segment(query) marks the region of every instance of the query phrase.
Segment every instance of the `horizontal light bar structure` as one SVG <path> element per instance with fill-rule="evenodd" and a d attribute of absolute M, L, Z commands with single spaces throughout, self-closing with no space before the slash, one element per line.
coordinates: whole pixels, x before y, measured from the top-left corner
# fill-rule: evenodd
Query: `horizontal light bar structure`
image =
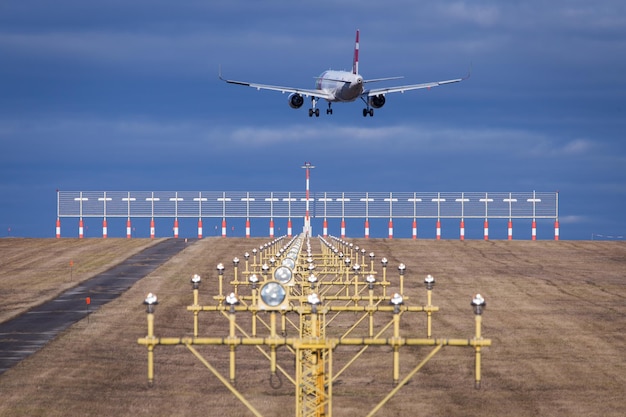
<path fill-rule="evenodd" d="M 319 192 L 310 194 L 310 217 L 315 218 L 352 218 L 467 219 L 558 219 L 558 192 L 526 192 Z M 125 217 L 142 218 L 305 218 L 306 196 L 305 192 L 184 191 L 180 192 L 166 191 L 57 191 L 57 217 L 93 217 L 106 218 Z"/>

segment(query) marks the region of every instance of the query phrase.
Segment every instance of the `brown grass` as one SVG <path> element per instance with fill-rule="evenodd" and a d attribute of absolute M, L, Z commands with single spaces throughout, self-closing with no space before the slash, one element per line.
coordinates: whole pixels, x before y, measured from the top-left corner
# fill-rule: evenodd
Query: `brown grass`
<path fill-rule="evenodd" d="M 432 302 L 441 308 L 435 315 L 433 328 L 435 337 L 472 337 L 474 320 L 469 304 L 472 294 L 480 290 L 489 304 L 483 318 L 483 336 L 492 339 L 493 347 L 483 349 L 483 389 L 473 389 L 473 350 L 466 348 L 445 347 L 376 415 L 385 416 L 538 416 L 626 416 L 626 400 L 622 397 L 626 386 L 625 336 L 626 322 L 626 244 L 621 242 L 439 241 L 369 239 L 352 241 L 389 259 L 389 273 L 397 290 L 396 266 L 401 262 L 407 265 L 405 291 L 414 306 L 424 304 L 423 277 L 430 273 L 437 279 Z M 201 304 L 211 304 L 216 291 L 215 265 L 222 261 L 232 275 L 231 260 L 266 240 L 210 238 L 195 243 L 130 289 L 126 294 L 75 325 L 35 355 L 0 376 L 0 416 L 134 415 L 159 416 L 184 415 L 242 416 L 251 415 L 184 347 L 157 347 L 155 387 L 149 388 L 146 382 L 147 351 L 135 342 L 146 334 L 145 309 L 141 303 L 148 290 L 160 295 L 156 313 L 157 336 L 186 336 L 192 332 L 191 314 L 184 309 L 192 300 L 189 279 L 194 272 L 202 275 Z M 365 416 L 391 388 L 391 353 L 389 348 L 371 348 L 333 385 L 334 416 Z M 264 416 L 294 416 L 294 387 L 283 379 L 283 387 L 274 390 L 268 383 L 269 364 L 254 348 L 238 347 L 237 386 Z M 227 320 L 207 312 L 201 316 L 201 335 L 227 335 Z M 207 347 L 199 349 L 224 375 L 228 374 L 227 347 Z M 402 377 L 429 352 L 429 348 L 402 348 L 401 369 Z M 62 250 L 52 257 L 40 248 L 25 266 L 39 272 L 66 255 Z M 402 335 L 423 336 L 424 318 L 420 315 L 403 319 Z M 354 349 L 339 347 L 335 353 L 336 371 L 354 354 Z M 292 372 L 294 358 L 284 349 L 279 350 L 280 363 Z M 86 246 L 102 241 L 87 240 L 75 244 Z M 351 322 L 355 316 L 346 313 L 343 323 Z M 69 261 L 64 260 L 51 269 L 58 269 Z M 3 277 L 7 275 L 4 262 L 0 268 Z M 121 245 L 127 241 L 110 241 Z"/>
<path fill-rule="evenodd" d="M 0 292 L 2 296 L 0 306 L 0 323 L 22 313 L 35 305 L 51 299 L 82 281 L 119 263 L 130 256 L 157 242 L 159 240 L 137 239 L 0 239 Z"/>

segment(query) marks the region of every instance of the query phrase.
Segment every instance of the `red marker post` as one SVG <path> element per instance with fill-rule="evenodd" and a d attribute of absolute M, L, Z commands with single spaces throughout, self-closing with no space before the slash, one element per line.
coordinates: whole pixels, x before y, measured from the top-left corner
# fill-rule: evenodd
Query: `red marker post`
<path fill-rule="evenodd" d="M 89 296 L 85 298 L 85 302 L 87 307 L 88 317 L 87 315 L 88 320 L 88 324 L 90 320 L 90 311 L 89 307 L 91 303 L 91 299 Z"/>

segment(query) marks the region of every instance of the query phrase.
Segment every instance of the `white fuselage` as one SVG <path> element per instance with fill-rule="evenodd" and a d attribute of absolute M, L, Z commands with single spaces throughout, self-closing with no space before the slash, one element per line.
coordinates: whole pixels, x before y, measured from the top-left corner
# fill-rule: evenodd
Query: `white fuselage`
<path fill-rule="evenodd" d="M 315 88 L 333 96 L 335 99 L 327 101 L 340 102 L 351 102 L 357 99 L 363 92 L 363 78 L 361 75 L 352 73 L 353 72 L 328 70 L 322 73 L 316 80 Z"/>

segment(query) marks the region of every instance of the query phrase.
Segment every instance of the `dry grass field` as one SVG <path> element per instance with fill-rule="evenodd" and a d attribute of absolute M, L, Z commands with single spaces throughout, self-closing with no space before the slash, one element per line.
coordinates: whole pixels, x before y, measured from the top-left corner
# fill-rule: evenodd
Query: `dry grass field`
<path fill-rule="evenodd" d="M 425 304 L 424 276 L 431 274 L 437 279 L 432 303 L 440 308 L 433 320 L 434 337 L 472 338 L 475 320 L 470 306 L 471 295 L 480 291 L 488 303 L 483 318 L 483 336 L 492 340 L 492 346 L 483 350 L 483 389 L 474 390 L 472 348 L 445 347 L 376 415 L 397 416 L 626 416 L 626 244 L 622 242 L 544 241 L 450 241 L 355 239 L 354 243 L 376 253 L 376 260 L 387 256 L 392 290 L 398 290 L 397 264 L 406 263 L 405 294 L 410 297 L 409 305 Z M 189 278 L 196 272 L 204 278 L 200 291 L 200 304 L 213 304 L 217 281 L 216 264 L 224 262 L 227 276 L 232 277 L 232 259 L 266 241 L 261 239 L 208 238 L 192 244 L 120 297 L 75 325 L 37 353 L 0 376 L 0 416 L 245 416 L 252 415 L 185 347 L 156 347 L 155 386 L 147 387 L 147 351 L 136 342 L 147 333 L 144 295 L 151 291 L 160 296 L 155 316 L 155 333 L 159 336 L 187 336 L 193 333 L 192 316 L 185 308 L 193 302 Z M 93 240 L 78 241 L 20 240 L 0 241 L 2 252 L 0 260 L 0 311 L 5 317 L 69 285 L 68 259 L 75 258 L 75 281 L 152 242 L 140 240 Z M 393 388 L 391 378 L 391 350 L 385 347 L 371 347 L 333 385 L 333 416 L 364 416 Z M 294 387 L 286 380 L 276 390 L 269 385 L 269 363 L 252 347 L 237 348 L 237 387 L 264 416 L 294 416 Z M 200 335 L 227 336 L 227 320 L 208 311 L 200 317 Z M 197 349 L 224 375 L 228 375 L 228 348 L 217 346 Z M 401 378 L 431 351 L 425 347 L 401 348 Z M 424 336 L 425 322 L 423 314 L 403 317 L 402 336 Z M 334 351 L 334 369 L 340 369 L 356 350 L 341 346 Z M 9 280 L 18 273 L 24 279 L 34 276 L 55 281 L 36 288 Z M 294 363 L 292 354 L 281 348 L 278 361 L 291 372 Z M 344 313 L 336 326 L 352 322 L 358 315 Z M 79 258 L 93 266 L 79 271 Z"/>
<path fill-rule="evenodd" d="M 0 239 L 0 323 L 7 320 L 46 300 L 50 299 L 84 280 L 117 264 L 124 259 L 157 242 L 145 239 Z"/>

